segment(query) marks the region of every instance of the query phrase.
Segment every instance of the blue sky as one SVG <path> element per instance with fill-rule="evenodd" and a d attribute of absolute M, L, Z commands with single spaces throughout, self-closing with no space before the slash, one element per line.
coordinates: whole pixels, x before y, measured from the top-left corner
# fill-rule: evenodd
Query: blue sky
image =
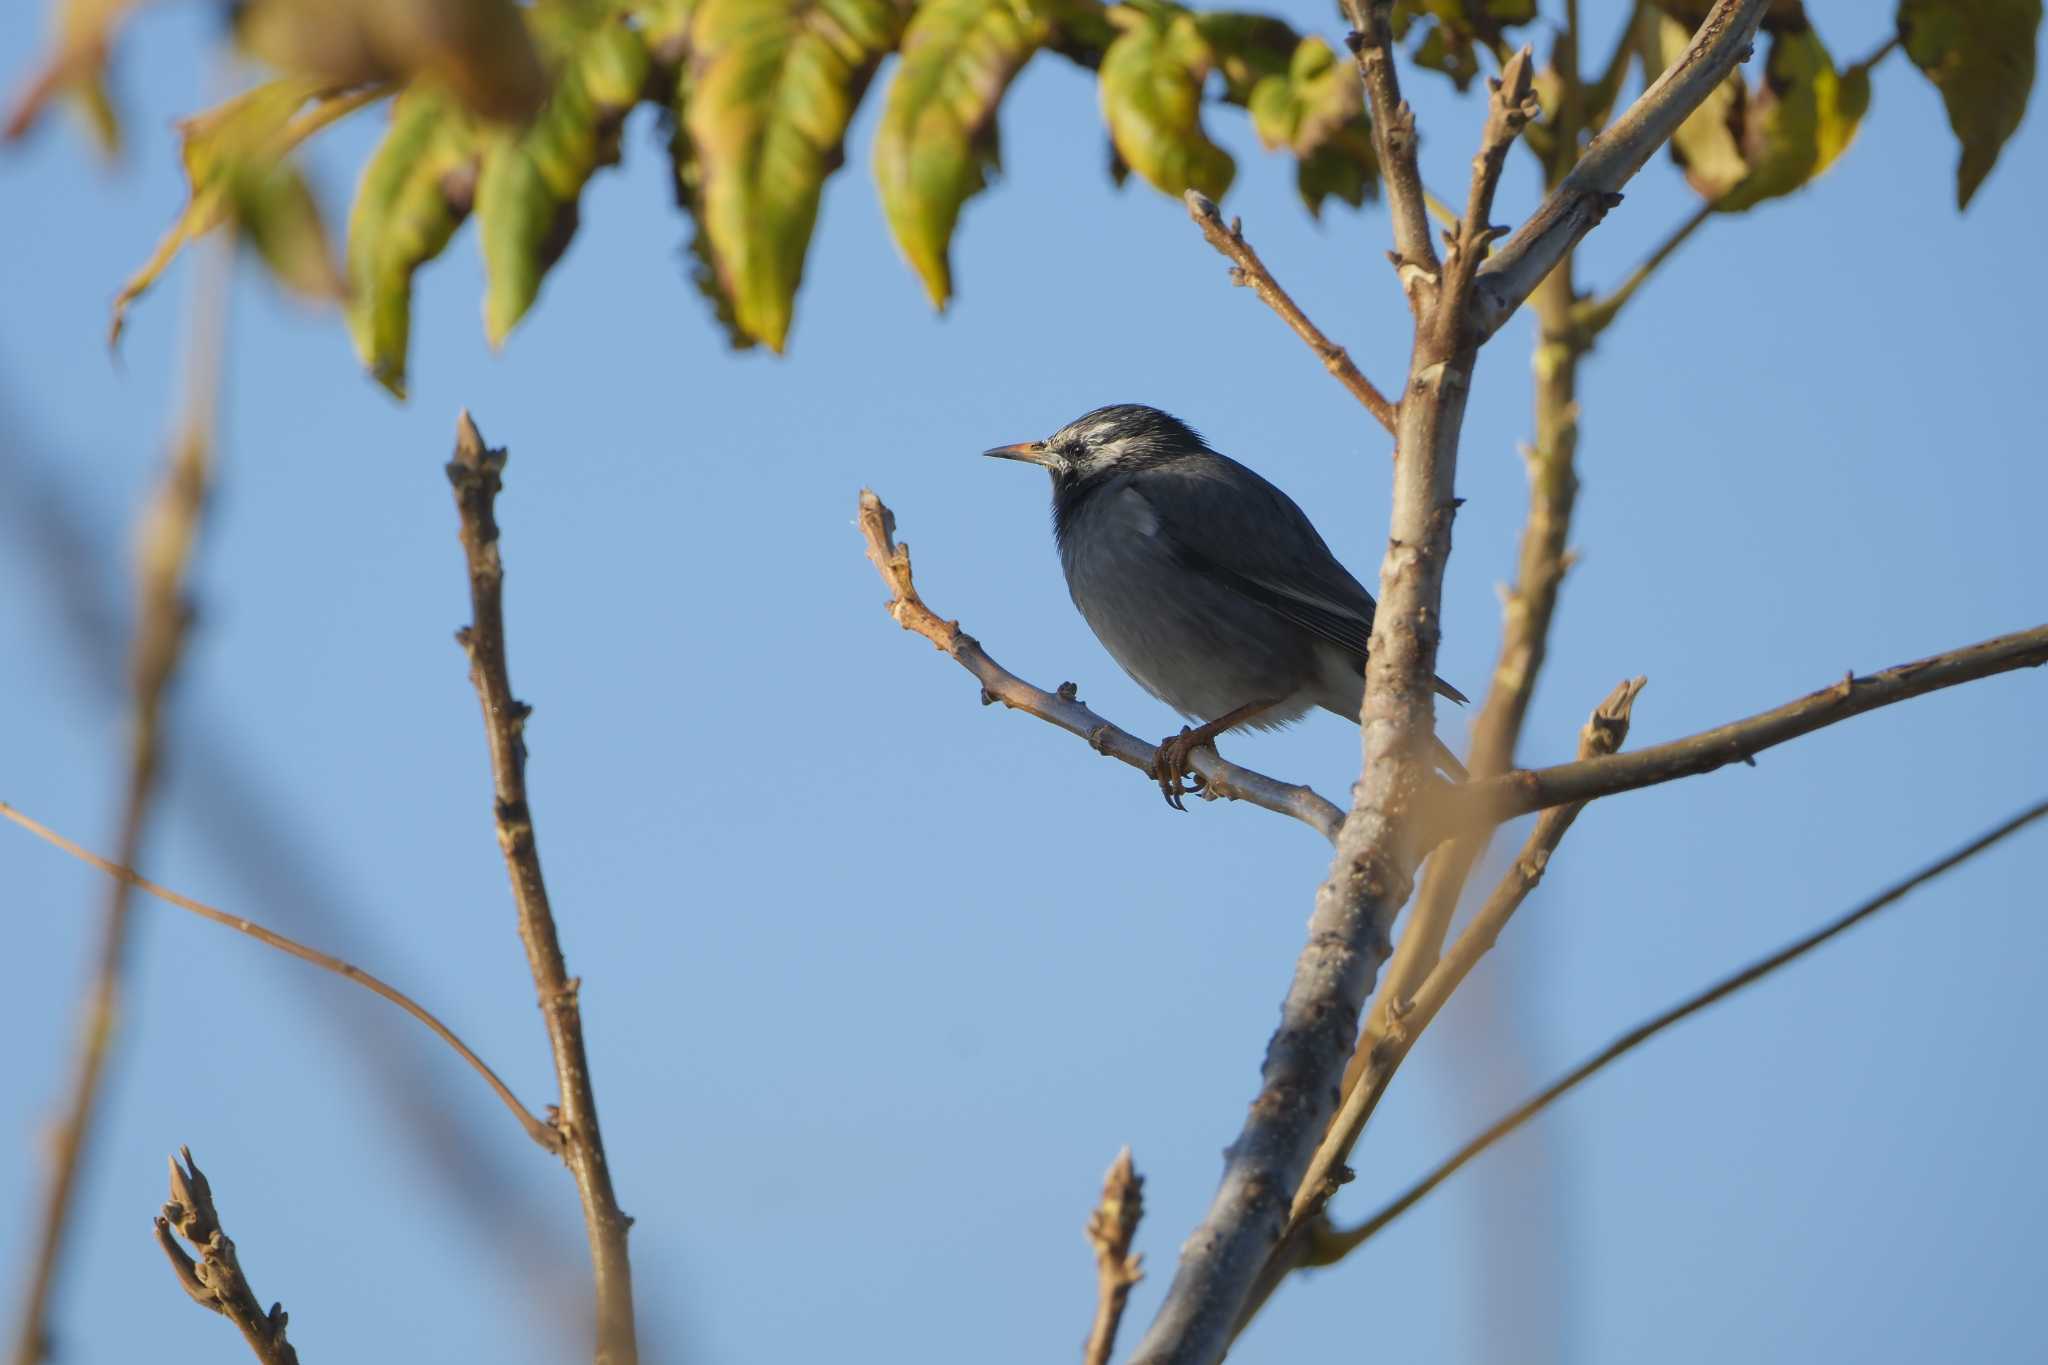
<path fill-rule="evenodd" d="M 419 277 L 411 401 L 399 406 L 358 371 L 338 319 L 302 310 L 246 269 L 236 293 L 220 478 L 194 585 L 200 615 L 172 708 L 170 768 L 143 863 L 151 876 L 344 953 L 426 999 L 539 1108 L 551 1075 L 490 826 L 484 744 L 453 631 L 468 611 L 443 466 L 460 406 L 512 454 L 503 501 L 513 682 L 528 702 L 538 834 L 586 1022 L 651 1347 L 664 1359 L 1063 1359 L 1079 1349 L 1094 1291 L 1081 1225 L 1109 1159 L 1128 1142 L 1149 1185 L 1134 1320 L 1150 1315 L 1239 1123 L 1328 851 L 1309 830 L 1252 808 L 1165 809 L 1150 784 L 1039 722 L 979 706 L 967 675 L 889 623 L 851 521 L 863 484 L 895 507 L 927 597 L 1014 669 L 1146 734 L 1179 724 L 1117 672 L 1065 599 L 1036 473 L 975 458 L 1110 400 L 1162 405 L 1290 491 L 1368 583 L 1384 536 L 1388 479 L 1382 434 L 1225 269 L 1165 196 L 1108 186 L 1089 77 L 1052 56 L 1030 66 L 1005 105 L 1005 180 L 963 216 L 954 309 L 936 319 L 888 240 L 867 169 L 873 99 L 827 192 L 788 358 L 731 354 L 686 280 L 664 162 L 644 113 L 584 200 L 583 230 L 502 355 L 483 344 L 472 234 Z M 1596 1080 L 1337 1268 L 1287 1287 L 1234 1358 L 1279 1361 L 1314 1351 L 1435 1360 L 2014 1359 L 2038 1352 L 2040 1009 L 2042 835 L 2021 837 Z M 1892 60 L 1856 147 L 1810 192 L 1703 231 L 1642 295 L 1585 368 L 1575 568 L 1522 750 L 1531 763 L 1568 757 L 1583 716 L 1620 677 L 1647 673 L 1636 742 L 1679 736 L 1859 672 L 2042 621 L 2048 596 L 2036 253 L 2048 132 L 2032 117 L 1963 217 L 1952 206 L 1953 143 L 1932 89 Z M 56 1322 L 66 1359 L 221 1358 L 240 1347 L 178 1294 L 148 1234 L 169 1150 L 194 1147 L 260 1294 L 285 1301 L 306 1358 L 563 1359 L 558 1296 L 583 1294 L 584 1254 L 571 1183 L 424 1034 L 357 989 L 155 904 L 142 905 L 122 1041 Z M 1589 809 L 1534 898 L 1395 1083 L 1337 1208 L 1361 1216 L 1511 1102 L 1645 1014 L 1823 920 L 2041 794 L 2043 678 L 2028 672 L 1884 710 L 1726 770 Z M 175 6 L 142 17 L 116 65 L 134 150 L 108 172 L 61 123 L 0 159 L 0 408 L 9 502 L 0 541 L 0 795 L 96 847 L 111 843 L 123 718 L 106 614 L 126 610 L 132 526 L 174 410 L 189 262 L 137 308 L 118 362 L 104 351 L 105 304 L 181 202 L 167 122 L 210 89 L 205 15 Z M 102 888 L 94 874 L 11 832 L 0 843 L 14 960 L 0 1199 L 20 1210 L 36 1198 L 36 1141 L 66 1066 Z M 1211 120 L 1242 168 L 1228 207 L 1294 293 L 1383 386 L 1398 382 L 1407 337 L 1377 208 L 1309 221 L 1238 115 Z M 1467 422 L 1440 671 L 1477 694 L 1492 658 L 1525 495 L 1516 447 L 1529 433 L 1525 318 L 1486 351 Z M 1582 277 L 1613 283 L 1692 207 L 1660 158 L 1584 248 Z M 1339 798 L 1356 772 L 1356 731 L 1326 715 L 1224 752 Z M 1434 184 L 1464 176 L 1479 110 L 1426 74 L 1410 80 Z M 313 157 L 337 222 L 381 114 L 337 127 Z M 1807 7 L 1843 59 L 1877 45 L 1889 7 L 1823 0 Z M 39 15 L 0 11 L 10 76 L 41 41 Z M 1535 188 L 1518 158 L 1498 213 L 1525 214 Z M 81 538 L 63 573 L 39 546 L 60 525 Z M 29 1221 L 0 1222 L 0 1264 L 20 1262 Z M 1335 37 L 1331 14 L 1304 1 L 1280 9 Z"/>

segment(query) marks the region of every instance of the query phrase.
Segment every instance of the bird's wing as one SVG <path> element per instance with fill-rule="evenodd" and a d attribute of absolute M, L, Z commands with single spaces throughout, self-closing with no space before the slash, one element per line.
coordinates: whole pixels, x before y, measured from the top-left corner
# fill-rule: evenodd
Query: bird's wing
<path fill-rule="evenodd" d="M 1141 501 L 1158 528 L 1157 534 L 1180 562 L 1308 631 L 1364 659 L 1374 623 L 1375 602 L 1355 577 L 1337 560 L 1304 512 L 1283 492 L 1250 469 L 1218 455 L 1199 462 L 1178 462 L 1145 470 L 1132 477 L 1123 494 Z M 1464 695 L 1438 679 L 1439 692 L 1463 703 Z"/>

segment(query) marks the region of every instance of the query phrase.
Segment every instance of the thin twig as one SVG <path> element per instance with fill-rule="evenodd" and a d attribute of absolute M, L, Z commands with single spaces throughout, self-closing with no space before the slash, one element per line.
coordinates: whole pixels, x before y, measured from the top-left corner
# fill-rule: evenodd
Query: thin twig
<path fill-rule="evenodd" d="M 1371 105 L 1371 126 L 1391 218 L 1395 266 L 1412 308 L 1421 309 L 1423 288 L 1432 286 L 1440 267 L 1429 230 L 1427 202 L 1418 163 L 1416 126 L 1412 108 L 1401 98 L 1391 36 L 1391 0 L 1342 0 L 1343 11 L 1353 29 L 1347 36 Z"/>
<path fill-rule="evenodd" d="M 1597 1072 L 1671 1026 L 1775 972 L 2048 813 L 2048 800 L 2036 803 L 1975 840 L 1884 891 L 1812 933 L 1729 976 L 1623 1034 L 1612 1043 L 1513 1110 L 1356 1228 L 1321 1235 L 1311 1263 L 1321 1265 L 1339 1259 L 1407 1211 L 1470 1161 Z"/>
<path fill-rule="evenodd" d="M 1838 683 L 1772 709 L 1688 737 L 1626 753 L 1478 779 L 1446 793 L 1438 811 L 1448 829 L 1493 825 L 1550 807 L 1592 800 L 1714 770 L 1730 763 L 1747 762 L 1766 749 L 1861 714 L 1933 692 L 2021 668 L 2037 667 L 2048 661 L 2048 624 L 1897 666 L 1869 676 L 1848 675 Z"/>
<path fill-rule="evenodd" d="M 1573 309 L 1573 322 L 1589 336 L 1596 336 L 1605 330 L 1646 281 L 1702 226 L 1714 216 L 1716 201 L 1710 200 L 1703 203 L 1668 235 L 1662 243 L 1610 294 L 1602 298 L 1582 300 Z"/>
<path fill-rule="evenodd" d="M 507 452 L 488 448 L 466 411 L 459 416 L 454 458 L 445 469 L 454 492 L 470 588 L 473 624 L 458 632 L 482 710 L 491 761 L 496 832 L 509 874 L 523 942 L 549 1036 L 560 1094 L 559 1115 L 560 1151 L 579 1188 L 592 1255 L 597 1313 L 596 1365 L 633 1365 L 638 1354 L 627 1238 L 631 1221 L 618 1207 L 602 1140 L 580 1016 L 579 981 L 568 974 L 544 883 L 524 777 L 526 751 L 523 733 L 530 708 L 515 698 L 509 680 L 503 613 L 503 570 L 494 508 Z"/>
<path fill-rule="evenodd" d="M 859 499 L 859 523 L 868 556 L 892 594 L 886 608 L 900 626 L 923 637 L 963 666 L 980 683 L 985 705 L 996 702 L 1037 717 L 1086 740 L 1097 752 L 1149 773 L 1156 746 L 1108 722 L 1077 699 L 1072 683 L 1048 693 L 1002 668 L 954 621 L 942 619 L 922 601 L 912 577 L 908 545 L 894 541 L 894 515 L 872 491 L 863 489 Z M 1306 786 L 1288 784 L 1238 766 L 1206 748 L 1196 750 L 1190 760 L 1191 769 L 1203 778 L 1203 796 L 1239 800 L 1301 821 L 1333 841 L 1344 818 L 1341 810 Z"/>
<path fill-rule="evenodd" d="M 409 996 L 370 973 L 251 921 L 198 901 L 145 878 L 127 866 L 101 857 L 6 803 L 0 801 L 0 816 L 122 883 L 356 983 L 407 1012 L 445 1042 L 482 1077 L 534 1141 L 551 1152 L 560 1149 L 557 1130 L 529 1111 L 495 1072 L 440 1019 Z"/>
<path fill-rule="evenodd" d="M 1113 1350 L 1116 1333 L 1131 1289 L 1143 1278 L 1142 1257 L 1130 1251 L 1143 1210 L 1141 1177 L 1135 1172 L 1130 1147 L 1124 1147 L 1107 1172 L 1100 1200 L 1087 1221 L 1085 1234 L 1097 1257 L 1098 1291 L 1096 1311 L 1084 1351 L 1084 1365 L 1108 1365 Z"/>
<path fill-rule="evenodd" d="M 138 612 L 129 660 L 130 715 L 117 856 L 124 865 L 138 860 L 149 807 L 161 769 L 164 698 L 180 658 L 192 612 L 185 589 L 212 477 L 217 402 L 232 279 L 232 255 L 218 248 L 208 255 L 195 293 L 191 348 L 182 418 L 157 494 L 142 516 L 138 571 Z M 47 1316 L 109 1056 L 115 1039 L 130 938 L 130 886 L 117 880 L 110 889 L 101 922 L 95 972 L 87 991 L 83 1024 L 70 1084 L 54 1134 L 52 1165 L 11 1357 L 15 1365 L 35 1365 L 46 1354 Z"/>
<path fill-rule="evenodd" d="M 1344 347 L 1333 342 L 1312 322 L 1270 272 L 1242 234 L 1240 222 L 1234 219 L 1226 226 L 1215 203 L 1197 190 L 1189 189 L 1183 197 L 1190 215 L 1211 245 L 1234 263 L 1232 282 L 1251 288 L 1320 359 L 1325 367 L 1373 416 L 1390 434 L 1395 428 L 1395 406 L 1361 373 Z"/>
<path fill-rule="evenodd" d="M 170 1158 L 170 1198 L 154 1222 L 155 1236 L 185 1292 L 197 1304 L 231 1319 L 262 1365 L 298 1365 L 298 1355 L 286 1335 L 288 1316 L 279 1302 L 266 1312 L 246 1280 L 234 1244 L 222 1229 L 207 1180 L 186 1148 L 181 1146 L 182 1166 L 178 1157 Z M 178 1242 L 179 1235 L 201 1254 L 197 1262 Z"/>
<path fill-rule="evenodd" d="M 1472 300 L 1470 323 L 1483 338 L 1498 329 L 1563 257 L 1619 202 L 1620 190 L 1718 85 L 1749 55 L 1754 34 L 1771 0 L 1716 0 L 1682 55 L 1625 111 L 1594 139 L 1572 169 L 1523 225 L 1491 255 L 1480 271 Z"/>

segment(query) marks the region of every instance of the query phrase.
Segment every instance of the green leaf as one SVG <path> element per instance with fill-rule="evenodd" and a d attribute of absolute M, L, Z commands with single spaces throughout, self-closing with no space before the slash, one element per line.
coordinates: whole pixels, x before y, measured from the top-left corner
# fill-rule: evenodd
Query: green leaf
<path fill-rule="evenodd" d="M 563 27 L 543 40 L 556 73 L 551 94 L 532 123 L 521 131 L 498 129 L 487 135 L 475 206 L 486 270 L 485 329 L 490 345 L 499 347 L 534 302 L 544 274 L 559 258 L 576 230 L 581 191 L 597 168 L 618 161 L 619 128 L 646 84 L 651 59 L 643 36 L 619 18 L 600 14 L 592 22 Z"/>
<path fill-rule="evenodd" d="M 888 90 L 873 153 L 874 170 L 884 211 L 896 242 L 923 281 L 934 306 L 943 309 L 953 291 L 948 246 L 964 201 L 985 187 L 987 170 L 997 163 L 996 110 L 1012 79 L 1049 35 L 1049 26 L 1018 0 L 925 0 L 913 15 L 901 41 L 902 58 Z"/>
<path fill-rule="evenodd" d="M 1504 53 L 1506 28 L 1531 23 L 1537 16 L 1537 0 L 1397 0 L 1391 15 L 1395 37 L 1404 37 L 1412 27 L 1419 27 L 1421 36 L 1410 52 L 1418 65 L 1446 74 L 1462 92 L 1479 71 L 1475 43 Z"/>
<path fill-rule="evenodd" d="M 1202 85 L 1215 59 L 1194 18 L 1185 12 L 1121 5 L 1109 13 L 1123 31 L 1104 53 L 1099 74 L 1102 105 L 1116 152 L 1133 171 L 1160 190 L 1177 197 L 1192 188 L 1219 199 L 1234 178 L 1235 164 L 1229 153 L 1209 139 L 1200 120 Z"/>
<path fill-rule="evenodd" d="M 547 93 L 545 75 L 528 30 L 528 12 L 513 0 L 249 0 L 236 10 L 236 35 L 244 47 L 278 69 L 336 88 L 385 81 L 408 85 L 421 77 L 443 87 L 483 117 L 517 122 L 533 115 Z"/>
<path fill-rule="evenodd" d="M 2023 118 L 2035 72 L 2037 33 L 2043 17 L 2043 0 L 1900 0 L 1897 15 L 1898 33 L 1909 57 L 1941 92 L 1951 126 L 1962 148 L 1957 174 L 1958 208 L 1965 207 L 1993 166 L 2002 147 Z"/>
<path fill-rule="evenodd" d="M 1801 188 L 1823 173 L 1853 140 L 1870 99 L 1868 68 L 1856 67 L 1839 74 L 1813 29 L 1788 29 L 1772 37 L 1764 82 L 1750 93 L 1742 121 L 1741 147 L 1750 172 L 1715 203 L 1719 211 L 1736 212 Z"/>
<path fill-rule="evenodd" d="M 890 0 L 702 0 L 694 17 L 680 123 L 690 144 L 678 163 L 679 182 L 688 190 L 717 281 L 741 331 L 780 352 L 784 347 L 825 178 L 841 164 L 843 137 L 866 83 L 901 31 L 906 12 Z"/>
<path fill-rule="evenodd" d="M 430 86 L 405 91 L 394 104 L 389 130 L 365 168 L 350 218 L 347 248 L 351 294 L 345 318 L 360 358 L 379 382 L 400 398 L 405 396 L 412 276 L 419 266 L 439 254 L 467 215 L 476 191 L 481 136 L 475 121 L 453 97 Z"/>
<path fill-rule="evenodd" d="M 290 78 L 258 86 L 178 125 L 189 192 L 188 202 L 143 266 L 126 281 L 113 302 L 109 341 L 118 341 L 129 305 L 149 289 L 186 245 L 231 220 L 254 242 L 285 285 L 317 297 L 340 298 L 342 281 L 309 190 L 297 168 L 283 158 L 308 131 L 325 123 L 317 114 L 295 123 L 294 117 L 316 91 L 310 82 Z"/>
<path fill-rule="evenodd" d="M 1669 143 L 1672 159 L 1682 168 L 1690 185 L 1703 199 L 1717 200 L 1750 173 L 1739 142 L 1742 113 L 1746 109 L 1747 91 L 1739 71 L 1729 75 L 1679 128 Z M 1652 80 L 1687 51 L 1694 29 L 1651 6 L 1641 12 L 1638 36 L 1644 68 Z"/>
<path fill-rule="evenodd" d="M 1267 149 L 1286 148 L 1298 157 L 1297 187 L 1311 214 L 1319 217 L 1323 202 L 1332 195 L 1356 207 L 1375 191 L 1377 166 L 1359 82 L 1351 63 L 1339 59 L 1326 40 L 1312 35 L 1298 40 L 1284 71 L 1262 77 L 1251 91 L 1248 106 L 1256 134 Z"/>

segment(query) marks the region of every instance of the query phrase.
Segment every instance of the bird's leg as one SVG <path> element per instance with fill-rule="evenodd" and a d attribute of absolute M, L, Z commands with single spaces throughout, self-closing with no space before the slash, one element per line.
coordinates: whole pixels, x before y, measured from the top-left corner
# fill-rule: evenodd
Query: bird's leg
<path fill-rule="evenodd" d="M 1190 772 L 1188 762 L 1194 750 L 1205 746 L 1213 748 L 1213 741 L 1219 735 L 1248 721 L 1277 704 L 1269 700 L 1248 703 L 1198 727 L 1184 727 L 1177 736 L 1170 736 L 1157 747 L 1150 771 L 1159 784 L 1168 804 L 1177 810 L 1185 810 L 1183 796 L 1200 792 L 1204 783 L 1199 775 Z"/>

